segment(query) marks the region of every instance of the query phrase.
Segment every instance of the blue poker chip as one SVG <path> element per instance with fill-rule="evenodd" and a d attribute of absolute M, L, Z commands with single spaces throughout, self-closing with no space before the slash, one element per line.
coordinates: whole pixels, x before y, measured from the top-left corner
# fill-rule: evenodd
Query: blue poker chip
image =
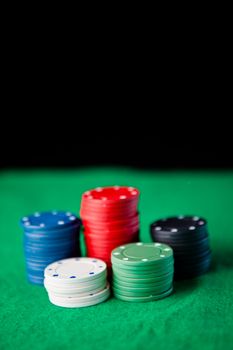
<path fill-rule="evenodd" d="M 40 269 L 39 271 L 39 269 L 35 269 L 27 268 L 26 270 L 28 275 L 34 276 L 35 277 L 42 278 L 44 274 L 44 269 Z"/>
<path fill-rule="evenodd" d="M 33 251 L 35 250 L 31 251 L 26 250 L 25 252 L 26 258 L 34 257 L 38 257 L 44 258 L 49 257 L 57 259 L 57 257 L 60 257 L 62 255 L 68 256 L 73 253 L 73 249 L 68 249 L 70 250 L 62 251 L 63 250 L 57 251 L 49 251 L 45 252 L 41 251 L 40 252 L 36 251 L 37 252 Z"/>
<path fill-rule="evenodd" d="M 39 276 L 35 276 L 33 275 L 27 274 L 27 278 L 30 283 L 38 285 L 43 285 L 44 283 L 44 275 L 43 277 L 41 276 L 37 277 Z"/>
<path fill-rule="evenodd" d="M 51 255 L 51 253 L 58 253 L 62 252 L 64 253 L 72 251 L 81 251 L 80 248 L 79 242 L 75 241 L 76 242 L 72 242 L 68 245 L 60 246 L 46 246 L 40 247 L 42 246 L 38 246 L 32 245 L 34 246 L 24 244 L 24 250 L 25 254 L 33 254 L 38 255 L 42 254 L 46 256 L 47 255 Z"/>
<path fill-rule="evenodd" d="M 43 247 L 46 246 L 65 246 L 69 243 L 67 242 L 72 242 L 74 245 L 77 241 L 79 245 L 80 238 L 79 235 L 74 236 L 59 240 L 55 239 L 45 239 L 45 238 L 42 240 L 34 239 L 30 239 L 24 235 L 23 240 L 23 244 L 33 246 Z"/>
<path fill-rule="evenodd" d="M 63 258 L 71 257 L 76 255 L 74 251 L 72 250 L 71 250 L 67 252 L 63 252 L 55 253 L 57 254 L 51 253 L 46 255 L 44 254 L 27 253 L 26 252 L 25 257 L 27 261 L 33 259 L 37 260 L 37 262 L 47 264 L 47 262 L 51 261 L 55 261 L 60 259 L 61 258 L 65 259 Z"/>
<path fill-rule="evenodd" d="M 72 226 L 66 227 L 62 229 L 54 230 L 45 230 L 41 231 L 35 230 L 27 231 L 25 228 L 24 232 L 25 236 L 31 239 L 36 239 L 40 240 L 47 239 L 53 239 L 60 240 L 65 238 L 66 237 L 71 237 L 74 235 L 79 234 L 80 230 L 80 226 L 78 225 L 74 225 Z"/>
<path fill-rule="evenodd" d="M 27 262 L 26 264 L 26 268 L 27 270 L 38 271 L 44 271 L 45 267 L 44 268 L 45 264 L 32 264 Z"/>
<path fill-rule="evenodd" d="M 59 240 L 53 239 L 48 240 L 48 239 L 41 240 L 35 239 L 31 239 L 25 236 L 23 241 L 24 245 L 34 247 L 32 246 L 39 247 L 48 247 L 52 246 L 57 247 L 66 246 L 70 244 L 74 244 L 77 242 L 79 242 L 79 237 L 77 234 L 76 236 L 68 237 L 66 237 L 66 239 Z"/>
<path fill-rule="evenodd" d="M 52 211 L 50 212 L 38 212 L 21 219 L 20 224 L 24 231 L 24 238 L 23 242 L 26 265 L 27 279 L 34 284 L 43 285 L 44 274 L 44 270 L 47 266 L 55 261 L 72 257 L 76 257 L 81 255 L 79 237 L 80 236 L 81 220 L 72 213 L 63 211 Z"/>
<path fill-rule="evenodd" d="M 44 253 L 46 252 L 30 252 L 26 251 L 25 254 L 26 259 L 31 259 L 29 258 L 37 259 L 42 261 L 45 260 L 45 261 L 51 259 L 54 261 L 61 259 L 68 258 L 66 257 L 71 257 L 77 255 L 74 253 L 76 253 L 75 249 L 71 249 L 66 251 L 52 252 Z"/>
<path fill-rule="evenodd" d="M 79 250 L 74 249 L 67 252 L 60 252 L 56 254 L 47 254 L 47 255 L 31 253 L 26 253 L 25 255 L 26 261 L 36 262 L 41 263 L 47 264 L 47 265 L 52 262 L 57 260 L 64 259 L 69 257 L 73 257 L 78 256 L 77 251 Z"/>
<path fill-rule="evenodd" d="M 35 231 L 35 230 L 39 232 L 43 231 L 58 230 L 62 230 L 70 226 L 80 226 L 81 224 L 81 220 L 76 216 L 70 212 L 60 211 L 51 211 L 49 212 L 37 212 L 31 215 L 22 218 L 20 222 L 20 224 L 26 232 L 27 231 Z"/>
<path fill-rule="evenodd" d="M 53 251 L 66 250 L 76 246 L 77 244 L 78 246 L 78 240 L 72 240 L 62 244 L 38 244 L 34 243 L 32 244 L 29 242 L 25 242 L 24 240 L 24 246 L 25 250 L 28 250 L 33 251 L 31 250 L 40 251 Z"/>
<path fill-rule="evenodd" d="M 58 249 L 57 248 L 55 249 L 46 248 L 40 249 L 28 247 L 24 247 L 24 253 L 28 256 L 30 255 L 41 256 L 39 255 L 48 256 L 60 254 L 66 254 L 72 251 L 76 251 L 78 247 L 74 246 L 68 246 L 70 247 L 65 247 Z"/>

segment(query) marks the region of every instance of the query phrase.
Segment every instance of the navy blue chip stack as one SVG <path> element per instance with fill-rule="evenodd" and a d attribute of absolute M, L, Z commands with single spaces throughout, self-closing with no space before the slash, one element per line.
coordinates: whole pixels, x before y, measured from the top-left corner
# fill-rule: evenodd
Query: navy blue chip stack
<path fill-rule="evenodd" d="M 156 221 L 151 226 L 151 236 L 154 242 L 166 243 L 173 248 L 175 265 L 174 263 L 174 275 L 176 279 L 179 279 L 195 277 L 203 274 L 207 272 L 210 266 L 211 260 L 211 253 L 208 236 L 207 223 L 205 219 L 194 216 L 179 216 L 177 217 L 172 217 Z"/>
<path fill-rule="evenodd" d="M 21 219 L 20 224 L 24 231 L 24 249 L 26 264 L 27 277 L 30 282 L 36 284 L 43 285 L 45 267 L 55 261 L 67 258 L 80 256 L 81 254 L 80 250 L 79 235 L 81 223 L 80 219 L 71 213 L 63 211 L 54 211 L 50 212 L 38 212 Z"/>

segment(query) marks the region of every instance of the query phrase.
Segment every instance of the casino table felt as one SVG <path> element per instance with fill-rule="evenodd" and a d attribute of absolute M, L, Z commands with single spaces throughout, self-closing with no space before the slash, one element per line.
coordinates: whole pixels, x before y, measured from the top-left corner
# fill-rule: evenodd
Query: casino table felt
<path fill-rule="evenodd" d="M 151 349 L 221 349 L 229 348 L 233 343 L 233 215 L 233 172 L 157 172 L 127 169 L 102 169 L 48 172 L 44 171 L 20 172 L 8 171 L 0 173 L 0 254 L 1 258 L 0 281 L 1 294 L 0 305 L 0 349 L 67 349 L 74 348 L 85 350 Z M 145 303 L 131 303 L 112 298 L 96 306 L 78 309 L 59 308 L 49 303 L 46 291 L 43 287 L 29 284 L 26 280 L 23 251 L 22 232 L 18 224 L 20 218 L 26 214 L 40 210 L 61 209 L 79 213 L 81 196 L 84 191 L 91 188 L 116 184 L 134 186 L 140 190 L 139 208 L 140 222 L 140 237 L 143 242 L 151 242 L 149 227 L 154 220 L 168 216 L 186 214 L 201 216 L 207 218 L 213 262 L 210 272 L 196 279 L 175 282 L 173 295 L 161 300 Z M 84 252 L 83 237 L 81 241 Z"/>

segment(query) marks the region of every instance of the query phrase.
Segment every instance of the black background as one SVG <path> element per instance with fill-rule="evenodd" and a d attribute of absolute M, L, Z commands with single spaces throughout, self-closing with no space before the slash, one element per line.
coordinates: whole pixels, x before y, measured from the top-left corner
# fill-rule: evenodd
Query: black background
<path fill-rule="evenodd" d="M 77 31 L 70 28 L 77 24 L 71 21 L 67 36 L 63 27 L 56 26 L 56 31 L 42 33 L 43 26 L 38 26 L 37 31 L 31 32 L 28 26 L 21 23 L 20 27 L 10 33 L 11 37 L 4 36 L 5 45 L 2 68 L 2 82 L 0 136 L 0 169 L 21 168 L 55 167 L 70 168 L 84 166 L 115 165 L 132 166 L 143 168 L 214 169 L 233 168 L 232 145 L 232 127 L 230 123 L 232 112 L 231 74 L 232 58 L 226 29 L 223 36 L 217 27 L 207 25 L 205 13 L 203 15 L 203 29 L 195 22 L 187 32 L 185 26 L 177 22 L 174 28 L 168 30 L 164 24 L 158 31 L 150 30 L 152 23 L 148 22 L 145 36 L 141 31 L 141 26 L 135 26 L 128 31 L 123 30 L 119 38 L 119 25 L 115 26 L 114 33 L 109 33 L 106 27 L 99 24 L 95 30 L 91 30 L 87 39 L 84 33 L 87 27 L 77 35 Z M 190 17 L 184 19 L 189 25 Z M 216 24 L 215 18 L 209 17 Z"/>
<path fill-rule="evenodd" d="M 105 120 L 100 122 L 99 115 L 93 120 L 88 116 L 81 115 L 71 119 L 67 114 L 59 121 L 55 119 L 35 117 L 30 119 L 30 123 L 24 122 L 14 123 L 14 133 L 9 123 L 7 128 L 1 130 L 1 156 L 0 165 L 1 169 L 16 168 L 72 168 L 88 166 L 129 166 L 141 168 L 164 169 L 229 169 L 233 167 L 230 131 L 221 121 L 204 123 L 195 116 L 178 120 L 175 114 L 172 121 L 168 117 L 154 114 L 154 116 L 147 118 L 142 115 L 129 119 L 125 116 L 114 116 L 109 113 Z"/>
<path fill-rule="evenodd" d="M 180 61 L 179 57 L 171 62 L 169 56 L 161 58 L 161 65 L 154 65 L 152 55 L 150 64 L 139 66 L 145 70 L 138 72 L 136 62 L 122 60 L 121 65 L 111 65 L 111 60 L 94 65 L 90 55 L 84 66 L 77 65 L 75 55 L 70 65 L 66 62 L 60 71 L 59 62 L 44 60 L 44 65 L 38 59 L 34 61 L 32 57 L 22 66 L 19 61 L 9 60 L 11 66 L 4 84 L 0 131 L 0 168 L 74 168 L 86 166 L 125 166 L 156 169 L 233 169 L 232 144 L 232 128 L 230 118 L 232 114 L 231 93 L 223 78 L 228 74 L 221 65 L 222 73 L 216 71 L 214 62 L 209 55 L 205 59 L 197 54 L 193 59 Z"/>

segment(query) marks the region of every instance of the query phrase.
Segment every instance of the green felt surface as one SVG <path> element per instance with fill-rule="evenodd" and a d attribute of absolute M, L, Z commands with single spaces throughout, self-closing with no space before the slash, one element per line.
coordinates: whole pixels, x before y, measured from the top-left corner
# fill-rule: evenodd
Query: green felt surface
<path fill-rule="evenodd" d="M 196 172 L 150 172 L 122 169 L 88 169 L 70 172 L 0 172 L 0 285 L 1 289 L 0 308 L 0 349 L 99 349 L 157 349 L 227 349 L 233 346 L 233 172 L 206 173 Z M 141 241 L 150 242 L 149 225 L 155 219 L 169 215 L 184 214 L 193 214 L 203 216 L 208 219 L 214 261 L 211 271 L 206 275 L 194 280 L 180 282 L 175 284 L 175 292 L 169 297 L 163 300 L 142 304 L 122 302 L 113 298 L 98 306 L 80 309 L 62 309 L 49 303 L 45 290 L 41 287 L 31 285 L 25 280 L 24 261 L 22 246 L 22 233 L 18 225 L 20 217 L 38 210 L 61 209 L 79 212 L 81 193 L 92 187 L 117 184 L 136 186 L 141 190 L 140 205 Z"/>

